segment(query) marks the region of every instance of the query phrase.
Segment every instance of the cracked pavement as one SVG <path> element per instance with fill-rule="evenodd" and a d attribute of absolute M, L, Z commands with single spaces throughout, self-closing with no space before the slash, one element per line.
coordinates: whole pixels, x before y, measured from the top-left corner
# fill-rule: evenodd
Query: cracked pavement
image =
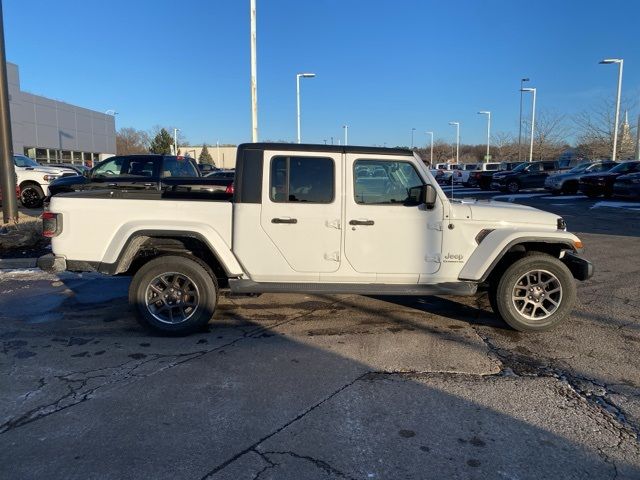
<path fill-rule="evenodd" d="M 32 271 L 0 271 L 0 478 L 57 478 L 250 479 L 491 478 L 521 479 L 640 478 L 640 340 L 638 231 L 619 231 L 582 233 L 586 255 L 597 267 L 593 280 L 579 284 L 577 309 L 565 323 L 549 333 L 523 334 L 510 330 L 492 316 L 486 298 L 266 295 L 256 298 L 223 298 L 209 331 L 180 339 L 150 335 L 136 324 L 126 300 L 127 279 L 68 274 L 59 277 Z"/>

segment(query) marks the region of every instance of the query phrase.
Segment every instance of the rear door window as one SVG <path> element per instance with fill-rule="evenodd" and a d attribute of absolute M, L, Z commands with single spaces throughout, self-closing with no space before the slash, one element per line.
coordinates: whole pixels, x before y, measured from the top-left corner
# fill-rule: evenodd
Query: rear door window
<path fill-rule="evenodd" d="M 335 195 L 335 168 L 333 159 L 324 157 L 280 156 L 276 156 L 271 159 L 270 194 L 271 201 L 277 202 L 333 203 Z"/>

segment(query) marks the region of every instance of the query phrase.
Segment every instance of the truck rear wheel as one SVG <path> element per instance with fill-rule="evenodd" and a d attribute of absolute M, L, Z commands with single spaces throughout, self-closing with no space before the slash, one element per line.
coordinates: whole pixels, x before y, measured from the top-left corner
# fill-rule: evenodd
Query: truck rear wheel
<path fill-rule="evenodd" d="M 139 322 L 144 326 L 165 333 L 175 335 L 185 335 L 203 328 L 211 318 L 216 308 L 218 297 L 218 288 L 216 278 L 208 267 L 195 259 L 181 256 L 161 256 L 150 261 L 141 267 L 132 279 L 129 291 L 129 302 L 136 310 Z"/>
<path fill-rule="evenodd" d="M 571 311 L 574 305 L 576 297 L 576 288 L 574 279 L 568 268 L 558 259 L 546 254 L 541 253 L 526 256 L 516 261 L 507 268 L 499 280 L 496 289 L 491 291 L 495 296 L 492 303 L 503 320 L 517 331 L 543 331 L 551 329 L 563 320 Z"/>

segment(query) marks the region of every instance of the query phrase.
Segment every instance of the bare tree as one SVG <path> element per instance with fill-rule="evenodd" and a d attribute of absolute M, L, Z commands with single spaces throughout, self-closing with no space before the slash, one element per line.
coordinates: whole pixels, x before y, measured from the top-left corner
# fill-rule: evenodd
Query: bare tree
<path fill-rule="evenodd" d="M 147 132 L 130 127 L 120 128 L 116 134 L 116 150 L 118 155 L 124 155 L 140 153 L 147 153 L 149 146 L 149 137 Z"/>
<path fill-rule="evenodd" d="M 514 161 L 518 159 L 518 144 L 514 137 L 511 133 L 503 132 L 498 132 L 492 135 L 492 156 L 494 161 Z"/>
<path fill-rule="evenodd" d="M 611 158 L 612 154 L 615 123 L 615 104 L 613 100 L 603 100 L 594 107 L 580 113 L 573 118 L 578 131 L 577 148 L 579 154 L 591 159 L 600 159 Z M 636 127 L 632 125 L 627 128 L 622 124 L 618 133 L 618 149 L 617 158 L 622 159 L 633 158 L 634 150 L 633 138 Z M 632 107 L 631 102 L 625 100 L 621 106 L 621 112 L 626 111 Z"/>
<path fill-rule="evenodd" d="M 557 159 L 561 153 L 569 148 L 567 140 L 571 132 L 567 122 L 566 116 L 550 110 L 542 110 L 539 113 L 536 119 L 534 137 L 533 154 L 533 160 L 550 160 Z M 523 150 L 528 151 L 528 148 Z"/>

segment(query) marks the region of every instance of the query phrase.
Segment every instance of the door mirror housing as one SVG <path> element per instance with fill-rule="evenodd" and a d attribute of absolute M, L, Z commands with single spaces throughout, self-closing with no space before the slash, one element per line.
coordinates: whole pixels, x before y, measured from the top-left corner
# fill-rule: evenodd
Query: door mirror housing
<path fill-rule="evenodd" d="M 435 188 L 431 185 L 428 184 L 409 188 L 407 205 L 420 205 L 424 204 L 428 210 L 434 208 L 437 198 L 437 192 Z"/>

